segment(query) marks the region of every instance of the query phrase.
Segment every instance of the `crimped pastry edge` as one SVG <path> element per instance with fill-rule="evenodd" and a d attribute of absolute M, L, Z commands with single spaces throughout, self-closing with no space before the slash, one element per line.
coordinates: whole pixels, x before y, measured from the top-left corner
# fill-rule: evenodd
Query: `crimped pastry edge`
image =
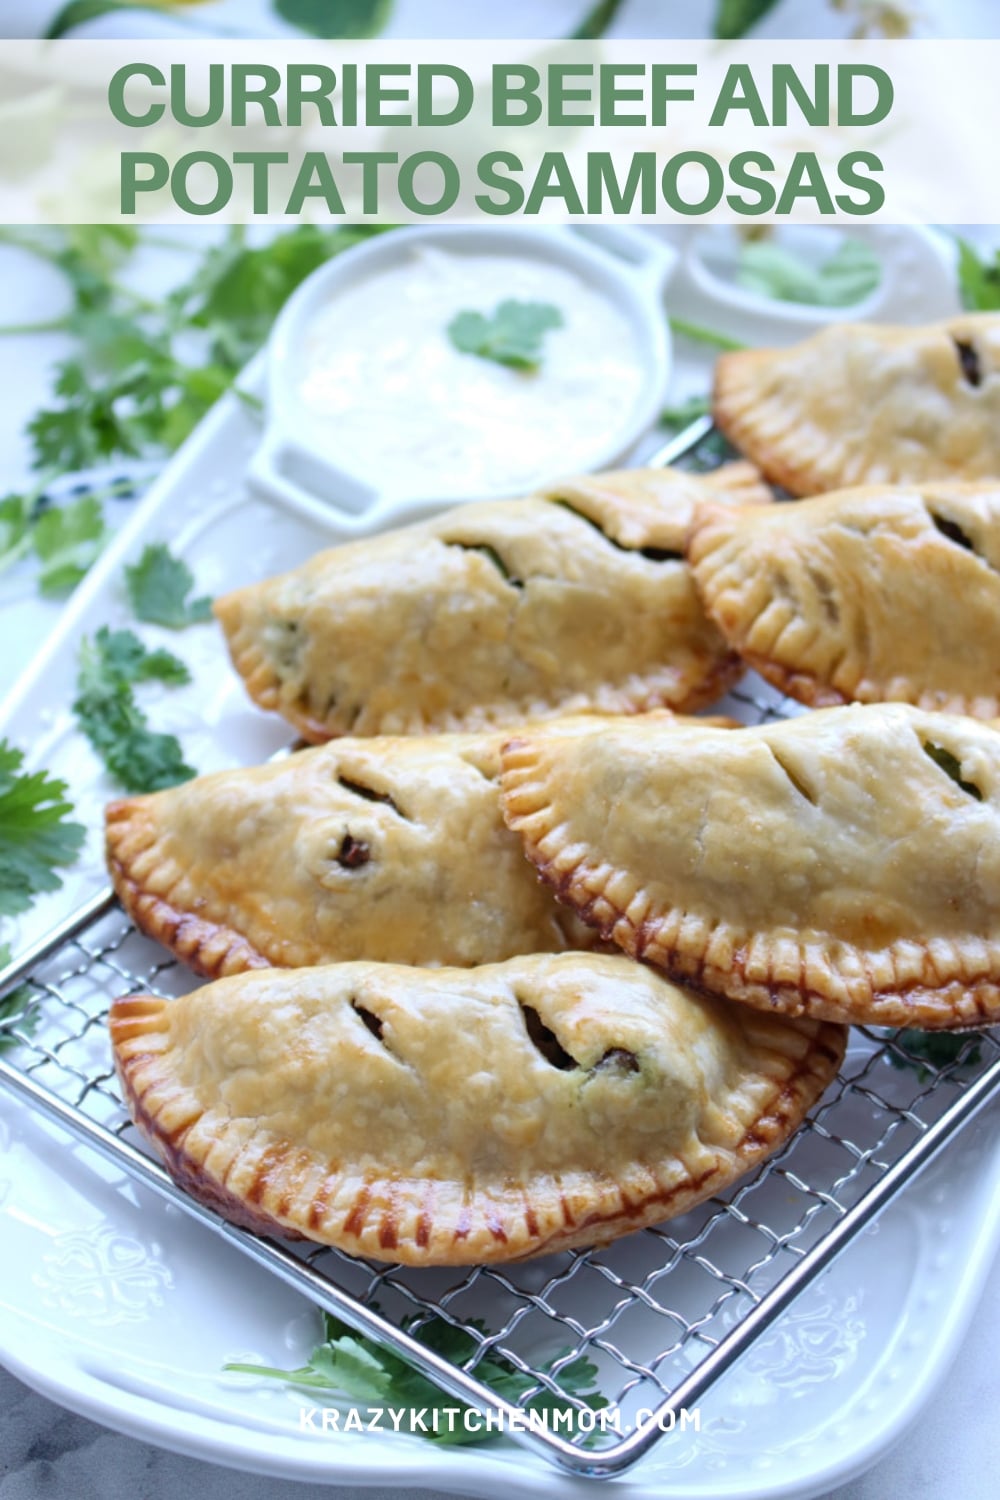
<path fill-rule="evenodd" d="M 106 809 L 106 860 L 116 894 L 127 914 L 143 934 L 158 942 L 200 976 L 213 979 L 257 968 L 272 967 L 271 962 L 244 936 L 226 924 L 205 919 L 188 910 L 174 906 L 167 898 L 144 889 L 129 871 L 135 857 L 153 847 L 156 838 L 141 813 L 141 798 L 127 798 L 111 802 Z"/>
<path fill-rule="evenodd" d="M 986 945 L 992 967 L 988 974 L 970 972 L 940 985 L 914 982 L 885 986 L 872 979 L 873 967 L 896 972 L 900 963 L 912 971 L 915 948 L 922 949 L 924 973 L 935 972 L 932 946 L 900 939 L 875 954 L 820 933 L 748 932 L 680 908 L 656 907 L 635 882 L 627 905 L 608 896 L 609 886 L 628 874 L 580 850 L 557 819 L 527 739 L 511 739 L 502 750 L 502 805 L 507 825 L 521 836 L 527 856 L 560 901 L 629 956 L 658 968 L 674 981 L 698 992 L 743 1003 L 760 1010 L 843 1024 L 945 1030 L 977 1029 L 1000 1021 L 1000 944 Z M 834 988 L 859 987 L 856 978 L 839 972 L 836 949 L 848 949 L 865 963 L 868 980 L 861 994 L 838 1001 Z M 961 951 L 945 939 L 950 957 L 965 966 Z M 564 847 L 572 850 L 572 859 L 558 857 Z"/>
<path fill-rule="evenodd" d="M 364 1177 L 344 1202 L 337 1185 L 351 1182 L 350 1174 L 321 1168 L 307 1208 L 298 1211 L 277 1184 L 278 1168 L 291 1162 L 306 1176 L 305 1153 L 279 1141 L 260 1142 L 253 1131 L 243 1140 L 239 1122 L 225 1122 L 206 1150 L 193 1153 L 188 1145 L 193 1130 L 208 1117 L 193 1093 L 177 1085 L 156 1065 L 164 1030 L 163 1015 L 170 1002 L 154 996 L 129 995 L 112 1003 L 110 1025 L 115 1066 L 127 1107 L 140 1132 L 161 1156 L 175 1181 L 196 1200 L 254 1233 L 328 1244 L 354 1255 L 411 1266 L 464 1265 L 519 1260 L 579 1247 L 598 1245 L 685 1211 L 739 1179 L 787 1140 L 835 1076 L 847 1045 L 845 1028 L 820 1022 L 805 1053 L 776 1090 L 773 1099 L 734 1149 L 714 1148 L 715 1166 L 692 1180 L 670 1186 L 648 1167 L 634 1166 L 624 1187 L 596 1174 L 577 1174 L 568 1194 L 560 1189 L 558 1215 L 547 1202 L 533 1203 L 525 1184 L 510 1184 L 502 1191 L 469 1195 L 464 1184 Z M 245 1194 L 235 1195 L 226 1184 L 249 1147 L 257 1152 Z M 159 1112 L 169 1112 L 176 1124 L 165 1130 L 146 1100 L 159 1091 Z M 233 1150 L 221 1178 L 205 1168 L 209 1154 L 225 1156 Z M 409 1239 L 399 1233 L 400 1214 L 409 1214 L 416 1228 Z M 334 1201 L 340 1223 L 327 1227 L 322 1220 Z M 443 1205 L 449 1210 L 445 1224 L 436 1222 L 433 1211 Z M 585 1177 L 591 1190 L 581 1194 L 580 1179 Z"/>

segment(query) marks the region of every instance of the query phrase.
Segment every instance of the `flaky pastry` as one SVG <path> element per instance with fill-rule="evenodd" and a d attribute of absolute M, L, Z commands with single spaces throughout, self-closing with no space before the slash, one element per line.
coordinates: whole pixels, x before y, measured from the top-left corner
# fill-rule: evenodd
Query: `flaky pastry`
<path fill-rule="evenodd" d="M 698 512 L 687 554 L 704 604 L 735 652 L 782 690 L 810 705 L 901 700 L 923 707 L 992 718 L 1000 715 L 1000 482 L 974 484 L 931 482 L 918 486 L 857 488 L 787 505 L 732 509 L 707 505 Z"/>
<path fill-rule="evenodd" d="M 494 734 L 338 741 L 261 767 L 215 773 L 163 791 L 113 802 L 106 812 L 108 862 L 115 889 L 137 926 L 202 975 L 211 977 L 267 965 L 292 967 L 361 958 L 403 963 L 477 964 L 532 951 L 556 951 L 588 945 L 593 937 L 540 886 L 500 813 L 498 784 L 500 736 Z"/>
<path fill-rule="evenodd" d="M 504 748 L 504 812 L 540 872 L 565 902 L 628 953 L 656 964 L 676 979 L 765 1009 L 848 1022 L 960 1030 L 1000 1019 L 1000 732 L 974 720 L 892 704 L 824 709 L 786 722 L 731 731 L 620 720 L 593 731 L 547 738 L 543 727 L 522 734 Z"/>
<path fill-rule="evenodd" d="M 862 484 L 986 478 L 1000 476 L 1000 313 L 964 314 L 924 327 L 838 323 L 789 348 L 724 353 L 717 362 L 713 408 L 716 425 L 769 479 L 802 496 Z"/>
<path fill-rule="evenodd" d="M 464 505 L 426 522 L 322 552 L 294 571 L 241 589 L 215 601 L 234 664 L 258 705 L 282 713 L 306 739 L 480 729 L 558 713 L 592 710 L 614 713 L 702 706 L 719 696 L 741 671 L 737 660 L 705 617 L 683 558 L 683 541 L 697 500 L 711 496 L 737 503 L 768 498 L 751 466 L 740 463 L 701 477 L 673 471 L 632 471 L 568 481 L 543 497 Z"/>
<path fill-rule="evenodd" d="M 114 1002 L 110 1023 L 116 1064 L 132 1116 L 183 1187 L 228 1218 L 257 1232 L 306 1237 L 361 1256 L 421 1266 L 507 1260 L 604 1242 L 684 1210 L 728 1185 L 785 1140 L 834 1075 L 845 1045 L 841 1027 L 768 1015 L 691 995 L 624 957 L 566 954 L 523 958 L 474 970 L 422 970 L 360 962 L 298 971 L 268 970 L 231 977 L 175 1000 L 135 995 Z"/>

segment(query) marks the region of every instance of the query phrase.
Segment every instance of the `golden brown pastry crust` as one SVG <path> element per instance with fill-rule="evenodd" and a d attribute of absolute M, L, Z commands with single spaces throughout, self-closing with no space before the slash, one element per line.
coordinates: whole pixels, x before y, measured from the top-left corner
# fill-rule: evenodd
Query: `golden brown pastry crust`
<path fill-rule="evenodd" d="M 661 707 L 697 708 L 719 697 L 741 672 L 738 662 L 704 615 L 683 557 L 684 538 L 696 501 L 707 496 L 738 503 L 768 498 L 751 466 L 739 464 L 702 477 L 671 471 L 633 471 L 565 482 L 543 497 L 459 506 L 432 520 L 322 552 L 294 571 L 238 590 L 215 602 L 236 670 L 259 706 L 279 712 L 310 742 L 340 736 L 475 730 L 570 711 L 633 713 Z"/>
<path fill-rule="evenodd" d="M 532 951 L 554 951 L 590 945 L 593 937 L 540 886 L 500 815 L 498 782 L 500 735 L 364 740 L 346 739 L 260 767 L 207 775 L 161 792 L 116 801 L 107 808 L 107 858 L 115 889 L 135 924 L 200 974 L 211 977 L 269 965 L 291 967 L 362 958 L 404 963 L 478 964 Z"/>
<path fill-rule="evenodd" d="M 788 505 L 729 509 L 707 505 L 699 511 L 688 544 L 688 557 L 705 607 L 734 650 L 776 687 L 810 705 L 900 700 L 925 708 L 989 718 L 1000 716 L 1000 480 L 977 484 L 929 483 L 916 487 L 862 487 Z"/>
<path fill-rule="evenodd" d="M 376 1259 L 418 1265 L 496 1262 L 603 1242 L 686 1209 L 735 1180 L 784 1141 L 834 1076 L 845 1046 L 841 1027 L 762 1015 L 678 990 L 650 970 L 620 957 L 568 954 L 522 958 L 475 970 L 419 970 L 365 963 L 239 975 L 172 1001 L 132 995 L 111 1006 L 111 1037 L 124 1096 L 140 1128 L 192 1195 L 258 1232 L 300 1236 Z"/>
<path fill-rule="evenodd" d="M 726 353 L 717 362 L 713 410 L 717 426 L 769 479 L 800 495 L 864 484 L 983 479 L 1000 475 L 1000 314 L 964 314 L 923 328 L 836 323 L 791 348 Z"/>
<path fill-rule="evenodd" d="M 509 824 L 523 836 L 526 852 L 563 901 L 628 953 L 656 964 L 679 981 L 765 1009 L 855 1023 L 958 1030 L 1000 1019 L 1000 733 L 982 723 L 896 704 L 824 709 L 792 721 L 732 732 L 621 721 L 594 732 L 547 738 L 543 726 L 512 740 L 504 751 L 504 808 Z"/>

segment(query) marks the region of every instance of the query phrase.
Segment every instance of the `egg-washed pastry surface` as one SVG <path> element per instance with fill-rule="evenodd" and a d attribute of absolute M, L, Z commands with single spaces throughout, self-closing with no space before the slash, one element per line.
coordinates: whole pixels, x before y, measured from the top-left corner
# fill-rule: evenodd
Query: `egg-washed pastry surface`
<path fill-rule="evenodd" d="M 1000 314 L 963 314 L 925 327 L 835 323 L 793 348 L 726 353 L 717 362 L 713 408 L 717 426 L 768 478 L 798 495 L 871 483 L 918 482 L 946 478 L 970 480 L 1000 476 Z"/>
<path fill-rule="evenodd" d="M 366 957 L 388 962 L 466 964 L 496 961 L 520 953 L 588 946 L 593 937 L 541 887 L 500 813 L 498 784 L 500 735 L 482 735 L 360 741 L 347 739 L 259 767 L 206 775 L 165 791 L 116 801 L 107 810 L 107 857 L 116 892 L 138 927 L 208 977 L 266 965 L 290 967 Z"/>
<path fill-rule="evenodd" d="M 322 552 L 292 572 L 235 591 L 215 604 L 236 667 L 257 704 L 283 714 L 306 739 L 478 729 L 581 708 L 620 713 L 704 705 L 722 694 L 741 667 L 703 611 L 683 557 L 684 538 L 697 500 L 711 496 L 738 503 L 769 498 L 752 467 L 738 463 L 703 477 L 668 471 L 633 471 L 568 481 L 543 497 L 462 505 L 432 520 Z"/>
<path fill-rule="evenodd" d="M 742 659 L 783 691 L 811 705 L 899 700 L 927 708 L 991 718 L 1000 715 L 1000 479 L 984 484 L 930 483 L 917 487 L 865 487 L 786 505 L 742 508 L 739 512 L 709 505 L 698 512 L 687 554 L 706 610 Z"/>
<path fill-rule="evenodd" d="M 300 1236 L 379 1260 L 425 1265 L 507 1260 L 606 1241 L 686 1209 L 730 1183 L 785 1140 L 834 1075 L 845 1045 L 843 1029 L 811 1020 L 792 1021 L 684 993 L 651 971 L 619 956 L 538 955 L 472 970 L 423 970 L 368 963 L 236 975 L 175 1000 L 130 995 L 112 1005 L 110 1027 L 117 1068 L 132 1116 L 184 1187 L 227 1217 L 258 1232 Z"/>
<path fill-rule="evenodd" d="M 626 951 L 704 989 L 757 1007 L 847 1022 L 960 1030 L 1000 1020 L 1000 731 L 970 719 L 893 704 L 823 709 L 790 721 L 732 731 L 618 721 L 594 732 L 547 738 L 543 726 L 519 736 L 504 748 L 504 812 L 543 876 L 572 908 Z"/>

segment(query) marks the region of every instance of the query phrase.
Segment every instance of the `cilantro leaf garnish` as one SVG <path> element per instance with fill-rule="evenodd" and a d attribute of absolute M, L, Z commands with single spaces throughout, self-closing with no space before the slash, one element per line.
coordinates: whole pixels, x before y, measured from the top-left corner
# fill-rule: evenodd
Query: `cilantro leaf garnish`
<path fill-rule="evenodd" d="M 889 1049 L 888 1054 L 892 1066 L 897 1069 L 914 1068 L 921 1082 L 929 1076 L 929 1068 L 942 1069 L 953 1063 L 960 1057 L 970 1038 L 968 1032 L 930 1032 L 917 1029 L 904 1029 L 899 1032 L 896 1039 L 903 1050 Z M 977 1040 L 963 1060 L 964 1066 L 973 1066 L 980 1061 L 980 1047 Z"/>
<path fill-rule="evenodd" d="M 67 819 L 73 808 L 65 796 L 66 784 L 42 771 L 31 773 L 22 771 L 23 754 L 5 740 L 0 740 L 0 915 L 16 915 L 28 909 L 35 895 L 58 889 L 62 883 L 56 868 L 71 864 L 79 852 L 85 835 L 84 827 Z"/>
<path fill-rule="evenodd" d="M 540 364 L 543 338 L 548 331 L 563 325 L 564 319 L 559 309 L 552 304 L 505 299 L 490 316 L 471 310 L 460 311 L 447 326 L 447 332 L 454 346 L 461 351 L 508 366 L 527 371 L 536 370 Z"/>
<path fill-rule="evenodd" d="M 38 1009 L 32 1005 L 33 995 L 28 985 L 20 984 L 0 998 L 0 1051 L 18 1043 L 18 1038 L 7 1030 L 6 1022 L 14 1022 L 24 1035 L 31 1036 L 37 1028 L 40 1017 Z M 8 944 L 0 942 L 0 971 L 11 961 L 11 951 Z"/>
<path fill-rule="evenodd" d="M 249 1363 L 226 1363 L 224 1369 L 267 1377 L 304 1389 L 331 1390 L 359 1402 L 408 1408 L 422 1412 L 427 1428 L 413 1427 L 431 1440 L 451 1444 L 471 1444 L 488 1440 L 490 1432 L 465 1430 L 463 1415 L 468 1405 L 444 1393 L 425 1376 L 370 1337 L 355 1333 L 332 1315 L 324 1313 L 324 1336 L 304 1366 L 290 1370 Z M 474 1335 L 437 1317 L 415 1328 L 416 1318 L 406 1323 L 423 1344 L 459 1366 L 470 1360 L 478 1347 Z M 476 1364 L 473 1374 L 505 1400 L 516 1402 L 539 1383 L 532 1376 L 521 1372 L 503 1356 L 491 1352 Z M 582 1355 L 560 1368 L 557 1381 L 568 1394 L 598 1411 L 609 1403 L 594 1387 L 596 1366 Z M 572 1402 L 544 1389 L 526 1402 L 525 1411 L 572 1412 Z M 453 1424 L 443 1420 L 434 1431 L 435 1416 L 450 1409 L 459 1413 Z M 565 1354 L 558 1355 L 539 1367 L 547 1374 Z"/>
<path fill-rule="evenodd" d="M 973 311 L 988 311 L 1000 309 L 1000 251 L 995 252 L 993 261 L 981 261 L 975 249 L 966 241 L 960 237 L 958 241 L 959 252 L 958 269 L 959 289 L 962 305 L 965 309 Z"/>
<path fill-rule="evenodd" d="M 164 543 L 147 544 L 138 562 L 125 568 L 126 588 L 132 609 L 139 620 L 177 630 L 211 619 L 211 599 L 206 596 L 188 599 L 194 584 L 193 575 L 183 560 L 174 557 Z"/>
<path fill-rule="evenodd" d="M 184 663 L 165 650 L 149 651 L 131 631 L 100 628 L 93 641 L 85 638 L 81 644 L 74 710 L 81 728 L 113 777 L 130 793 L 160 790 L 191 778 L 197 773 L 184 761 L 180 744 L 173 735 L 153 732 L 133 693 L 133 685 L 154 679 L 175 687 L 191 680 Z"/>

